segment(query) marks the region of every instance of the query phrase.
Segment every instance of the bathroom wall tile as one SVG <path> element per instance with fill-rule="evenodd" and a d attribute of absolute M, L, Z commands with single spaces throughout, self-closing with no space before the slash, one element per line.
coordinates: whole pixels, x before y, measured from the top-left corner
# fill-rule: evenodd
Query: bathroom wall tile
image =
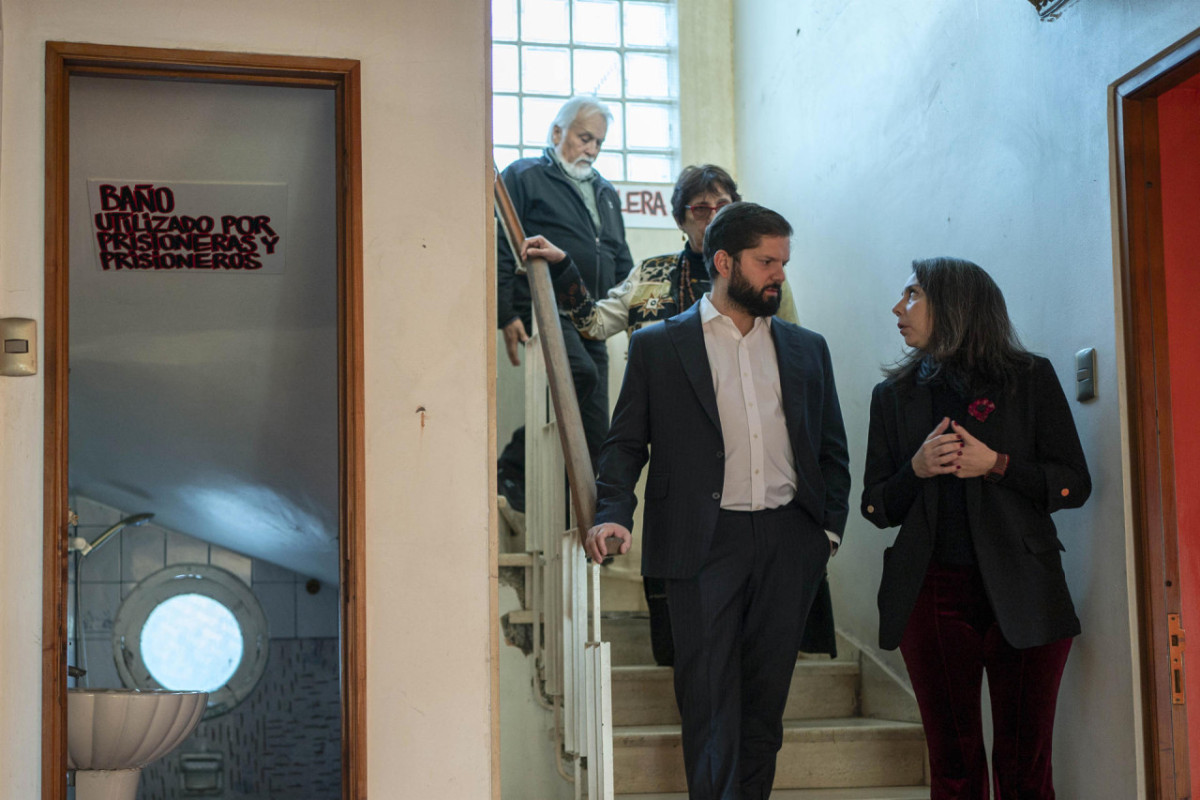
<path fill-rule="evenodd" d="M 265 583 L 291 583 L 296 581 L 299 576 L 291 570 L 261 559 L 253 559 L 252 566 L 252 576 L 254 584 Z"/>
<path fill-rule="evenodd" d="M 139 581 L 165 566 L 165 531 L 150 523 L 141 527 L 126 529 L 121 535 L 121 581 Z"/>
<path fill-rule="evenodd" d="M 205 542 L 189 535 L 167 530 L 166 535 L 166 565 L 183 564 L 207 564 L 209 560 L 209 545 Z"/>
<path fill-rule="evenodd" d="M 232 573 L 244 582 L 247 586 L 251 586 L 252 576 L 252 559 L 247 556 L 239 554 L 213 544 L 210 548 L 210 563 Z"/>
<path fill-rule="evenodd" d="M 107 636 L 111 634 L 116 614 L 121 602 L 121 588 L 119 583 L 84 583 L 80 589 L 80 595 L 82 633 L 86 637 Z"/>
<path fill-rule="evenodd" d="M 76 495 L 71 505 L 72 509 L 79 515 L 81 525 L 99 526 L 102 530 L 118 522 L 122 517 L 121 511 L 81 495 Z"/>
<path fill-rule="evenodd" d="M 87 675 L 84 681 L 89 688 L 122 688 L 122 683 L 114 660 L 111 639 L 89 638 L 86 642 Z"/>
<path fill-rule="evenodd" d="M 322 583 L 320 591 L 314 595 L 308 593 L 303 582 L 299 582 L 295 584 L 296 600 L 296 635 L 300 638 L 316 638 L 337 637 L 339 633 L 339 618 L 338 587 Z"/>
<path fill-rule="evenodd" d="M 240 800 L 334 800 L 342 797 L 339 736 L 341 717 L 338 642 L 332 639 L 312 640 L 272 640 L 266 672 L 255 691 L 229 713 L 201 722 L 179 750 L 147 766 L 141 776 L 139 798 L 180 798 L 180 757 L 188 753 L 221 754 L 226 788 L 221 797 Z"/>
<path fill-rule="evenodd" d="M 294 638 L 296 634 L 296 599 L 294 587 L 289 583 L 255 583 L 254 592 L 267 617 L 269 634 L 272 639 Z"/>
<path fill-rule="evenodd" d="M 106 582 L 119 581 L 121 577 L 121 535 L 117 534 L 109 539 L 105 543 L 82 558 L 80 568 L 80 578 L 84 583 L 102 581 Z M 82 526 L 78 527 L 78 535 L 90 542 L 95 540 L 106 528 L 98 526 Z"/>

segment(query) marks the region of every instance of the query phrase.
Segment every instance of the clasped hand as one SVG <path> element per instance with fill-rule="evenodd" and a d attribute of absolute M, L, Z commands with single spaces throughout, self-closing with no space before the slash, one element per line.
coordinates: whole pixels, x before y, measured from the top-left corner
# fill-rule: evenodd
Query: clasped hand
<path fill-rule="evenodd" d="M 947 474 L 952 474 L 960 478 L 978 477 L 987 474 L 997 462 L 997 453 L 947 416 L 943 418 L 926 439 L 912 459 L 912 467 L 917 477 L 924 478 Z"/>
<path fill-rule="evenodd" d="M 601 564 L 607 556 L 627 553 L 631 547 L 632 539 L 631 532 L 623 526 L 615 523 L 603 523 L 591 527 L 586 533 L 583 544 L 588 557 L 596 563 Z M 620 543 L 608 541 L 616 538 Z"/>

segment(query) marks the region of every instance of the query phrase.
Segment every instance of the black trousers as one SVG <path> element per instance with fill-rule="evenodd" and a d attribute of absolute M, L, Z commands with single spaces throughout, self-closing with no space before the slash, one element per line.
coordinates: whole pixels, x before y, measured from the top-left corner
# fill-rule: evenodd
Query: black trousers
<path fill-rule="evenodd" d="M 776 757 L 782 743 L 782 718 L 807 616 L 831 553 L 828 539 L 823 530 L 798 509 L 787 507 L 759 512 L 721 511 L 709 555 L 700 572 L 694 578 L 667 580 L 667 593 L 675 651 L 675 691 L 683 725 L 683 748 L 689 795 L 692 800 L 761 800 L 769 797 L 774 778 Z"/>
<path fill-rule="evenodd" d="M 562 331 L 575 392 L 580 408 L 585 437 L 590 456 L 594 465 L 609 428 L 608 377 L 608 354 L 605 342 L 585 339 L 564 319 Z M 516 430 L 498 459 L 498 471 L 501 482 L 508 480 L 518 487 L 519 495 L 519 503 L 518 510 L 524 510 L 525 436 L 524 426 Z M 526 329 L 531 330 L 531 323 L 526 319 Z"/>

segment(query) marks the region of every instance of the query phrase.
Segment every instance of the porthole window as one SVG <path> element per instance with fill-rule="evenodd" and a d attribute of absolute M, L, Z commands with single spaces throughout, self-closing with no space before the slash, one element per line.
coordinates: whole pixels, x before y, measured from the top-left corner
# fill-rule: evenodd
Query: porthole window
<path fill-rule="evenodd" d="M 210 565 L 174 565 L 154 573 L 138 584 L 121 605 L 114 624 L 113 641 L 117 669 L 123 683 L 129 688 L 209 691 L 210 695 L 206 718 L 232 709 L 253 690 L 265 670 L 268 652 L 267 622 L 261 607 L 248 586 L 231 573 Z"/>

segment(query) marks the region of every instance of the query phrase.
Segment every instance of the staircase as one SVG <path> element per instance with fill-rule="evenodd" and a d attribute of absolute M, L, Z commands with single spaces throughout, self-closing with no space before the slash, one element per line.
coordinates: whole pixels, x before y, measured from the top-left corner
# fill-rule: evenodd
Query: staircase
<path fill-rule="evenodd" d="M 863 673 L 859 651 L 840 638 L 838 660 L 801 655 L 797 662 L 784 719 L 784 741 L 779 756 L 772 800 L 927 800 L 925 742 L 920 724 L 863 716 Z M 604 612 L 601 635 L 612 647 L 612 703 L 615 794 L 624 800 L 687 800 L 679 722 L 674 698 L 672 669 L 653 665 L 647 614 L 639 612 Z M 916 719 L 915 708 L 896 715 Z"/>

